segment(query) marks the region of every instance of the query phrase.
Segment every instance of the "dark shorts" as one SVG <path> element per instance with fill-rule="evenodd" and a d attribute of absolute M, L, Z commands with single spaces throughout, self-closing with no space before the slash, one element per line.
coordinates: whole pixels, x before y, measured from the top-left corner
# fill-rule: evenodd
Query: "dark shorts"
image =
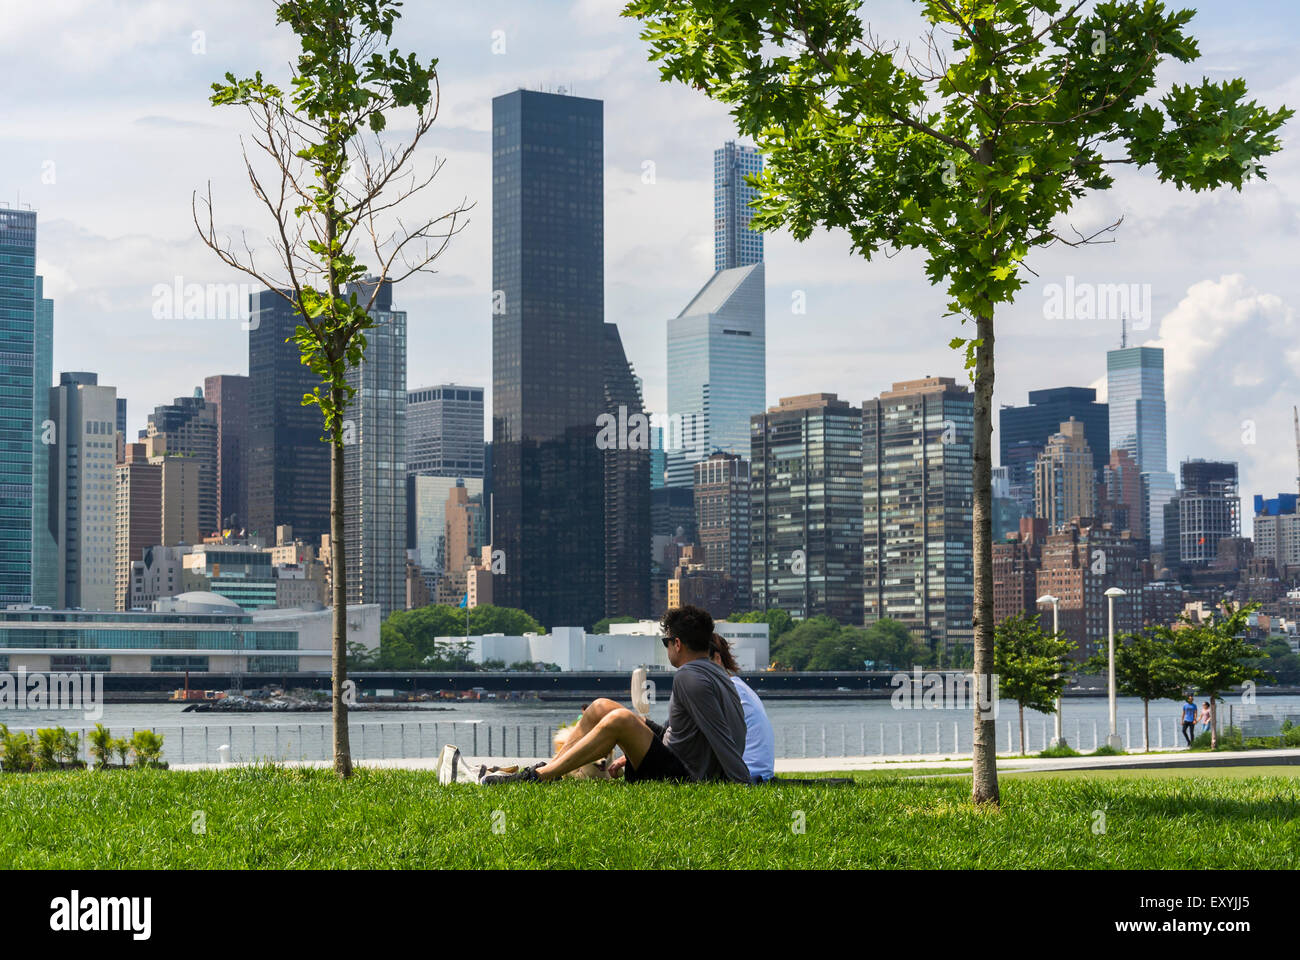
<path fill-rule="evenodd" d="M 687 781 L 692 778 L 678 757 L 656 736 L 652 741 L 639 767 L 634 767 L 629 757 L 624 776 L 627 782 L 650 781 Z"/>

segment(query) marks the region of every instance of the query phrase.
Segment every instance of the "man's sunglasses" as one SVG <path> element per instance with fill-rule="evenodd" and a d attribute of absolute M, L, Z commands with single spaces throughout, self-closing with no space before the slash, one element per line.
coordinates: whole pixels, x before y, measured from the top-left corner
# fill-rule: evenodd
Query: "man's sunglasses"
<path fill-rule="evenodd" d="M 666 649 L 676 638 L 670 636 L 661 637 L 661 642 Z"/>

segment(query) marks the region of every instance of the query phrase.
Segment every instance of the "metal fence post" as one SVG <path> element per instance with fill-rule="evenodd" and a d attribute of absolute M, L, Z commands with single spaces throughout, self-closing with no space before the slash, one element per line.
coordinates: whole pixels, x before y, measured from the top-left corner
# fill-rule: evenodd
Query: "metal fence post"
<path fill-rule="evenodd" d="M 802 739 L 801 748 L 801 758 L 806 758 L 807 754 L 806 737 L 806 724 L 801 724 L 801 735 Z"/>
<path fill-rule="evenodd" d="M 478 728 L 478 723 L 472 724 L 473 730 L 473 747 L 474 755 L 478 756 L 478 736 L 477 732 Z"/>
<path fill-rule="evenodd" d="M 882 721 L 880 724 L 880 755 L 885 756 L 885 726 Z"/>

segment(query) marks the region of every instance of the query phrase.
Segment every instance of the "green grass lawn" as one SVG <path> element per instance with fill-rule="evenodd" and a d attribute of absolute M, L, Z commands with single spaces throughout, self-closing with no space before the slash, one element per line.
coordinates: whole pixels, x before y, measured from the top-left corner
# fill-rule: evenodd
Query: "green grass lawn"
<path fill-rule="evenodd" d="M 1239 778 L 1141 771 L 1142 776 L 1005 776 L 1001 810 L 977 812 L 968 805 L 969 779 L 904 777 L 872 772 L 847 787 L 678 785 L 578 782 L 442 787 L 429 772 L 361 769 L 350 783 L 339 783 L 329 771 L 263 767 L 216 771 L 127 771 L 0 775 L 0 868 L 430 868 L 443 867 L 606 868 L 1291 868 L 1300 842 L 1300 780 L 1255 769 Z M 1105 814 L 1105 833 L 1094 833 L 1098 810 Z M 207 832 L 194 832 L 197 811 L 201 811 Z"/>

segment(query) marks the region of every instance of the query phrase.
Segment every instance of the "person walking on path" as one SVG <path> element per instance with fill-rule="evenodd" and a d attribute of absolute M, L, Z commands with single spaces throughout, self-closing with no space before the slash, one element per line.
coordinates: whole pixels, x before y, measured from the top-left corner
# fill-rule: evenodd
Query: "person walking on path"
<path fill-rule="evenodd" d="M 1197 715 L 1197 711 L 1193 696 L 1189 694 L 1182 706 L 1182 733 L 1189 749 L 1193 741 Z"/>

